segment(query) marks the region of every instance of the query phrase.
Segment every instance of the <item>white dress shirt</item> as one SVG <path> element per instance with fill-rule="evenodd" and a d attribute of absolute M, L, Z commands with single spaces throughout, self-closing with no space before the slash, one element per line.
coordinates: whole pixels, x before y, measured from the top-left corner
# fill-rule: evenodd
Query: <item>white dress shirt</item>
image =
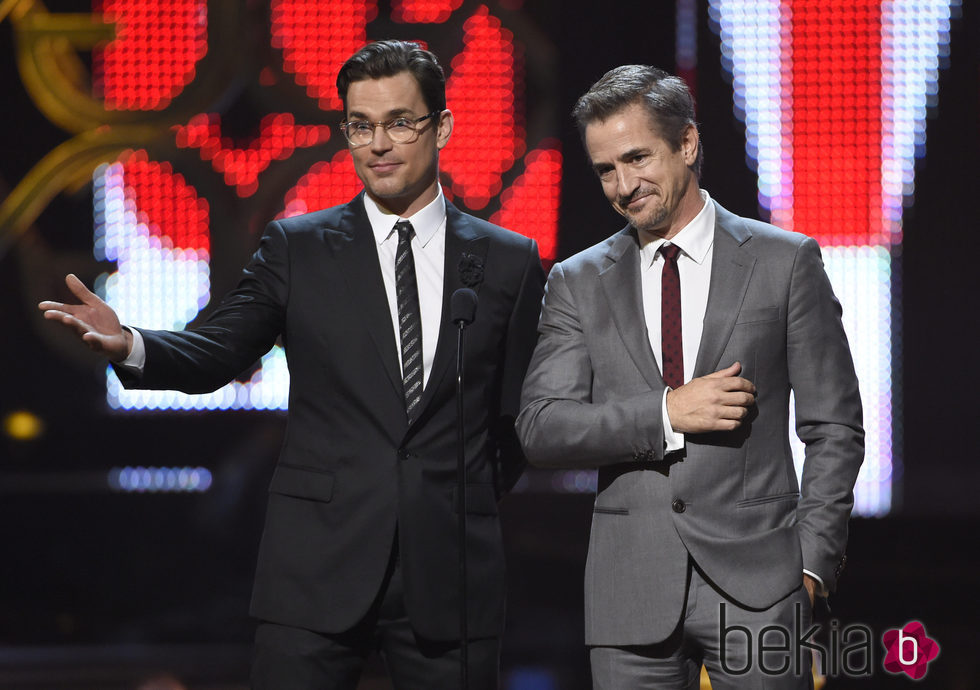
<path fill-rule="evenodd" d="M 395 279 L 395 260 L 398 241 L 398 234 L 394 227 L 399 220 L 409 220 L 415 231 L 411 243 L 417 279 L 422 327 L 423 387 L 427 384 L 434 359 L 439 332 L 442 311 L 446 229 L 446 205 L 440 188 L 437 198 L 409 218 L 402 218 L 381 209 L 366 193 L 363 197 L 366 211 L 376 242 L 385 290 L 388 301 L 399 361 L 401 367 L 401 353 Z"/>
<path fill-rule="evenodd" d="M 659 238 L 640 248 L 641 280 L 644 314 L 650 346 L 659 367 L 663 370 L 661 331 L 661 293 L 664 258 L 658 250 L 665 242 L 681 248 L 677 260 L 680 283 L 682 323 L 682 341 L 685 383 L 692 379 L 702 333 L 710 283 L 715 220 L 715 209 L 707 192 L 700 189 L 703 206 L 698 214 L 668 242 Z M 673 430 L 667 414 L 666 397 L 669 388 L 665 391 L 662 406 L 662 416 L 667 452 L 674 451 L 684 447 L 684 435 Z"/>

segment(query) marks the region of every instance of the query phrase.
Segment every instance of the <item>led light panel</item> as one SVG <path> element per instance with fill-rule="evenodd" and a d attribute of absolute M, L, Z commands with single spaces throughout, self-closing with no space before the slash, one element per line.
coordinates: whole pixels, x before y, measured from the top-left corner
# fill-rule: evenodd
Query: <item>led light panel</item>
<path fill-rule="evenodd" d="M 747 153 L 758 174 L 759 200 L 775 224 L 814 236 L 822 244 L 827 269 L 844 309 L 844 319 L 860 381 L 866 428 L 866 459 L 856 487 L 855 512 L 860 515 L 884 515 L 891 509 L 897 453 L 892 445 L 893 352 L 891 263 L 892 249 L 901 242 L 902 208 L 913 192 L 914 160 L 925 151 L 925 110 L 936 92 L 940 58 L 948 54 L 949 22 L 956 0 L 710 0 L 710 17 L 721 38 L 723 67 L 733 79 L 735 114 L 746 123 Z M 793 438 L 798 468 L 802 460 L 802 445 Z"/>

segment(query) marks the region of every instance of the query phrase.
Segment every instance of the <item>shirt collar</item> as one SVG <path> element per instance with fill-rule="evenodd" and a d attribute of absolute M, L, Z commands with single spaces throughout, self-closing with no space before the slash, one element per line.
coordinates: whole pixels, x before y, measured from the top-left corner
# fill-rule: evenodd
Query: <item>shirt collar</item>
<path fill-rule="evenodd" d="M 446 218 L 446 207 L 444 197 L 439 185 L 437 197 L 430 203 L 410 217 L 403 219 L 382 209 L 367 193 L 363 195 L 364 205 L 376 242 L 380 245 L 394 233 L 394 226 L 400 220 L 409 220 L 412 224 L 416 236 L 423 247 L 432 239 L 440 228 L 444 226 Z"/>
<path fill-rule="evenodd" d="M 680 248 L 682 252 L 698 264 L 703 263 L 713 245 L 715 220 L 715 208 L 706 190 L 700 189 L 699 192 L 704 204 L 702 208 L 696 216 L 669 241 Z M 641 248 L 642 267 L 649 267 L 655 259 L 661 245 L 665 244 L 666 240 L 659 238 Z"/>

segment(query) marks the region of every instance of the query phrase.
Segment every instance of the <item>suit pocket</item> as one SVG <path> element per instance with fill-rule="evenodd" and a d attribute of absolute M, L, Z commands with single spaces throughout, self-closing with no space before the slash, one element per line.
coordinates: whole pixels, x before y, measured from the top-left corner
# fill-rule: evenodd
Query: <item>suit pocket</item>
<path fill-rule="evenodd" d="M 332 500 L 334 488 L 334 475 L 330 472 L 284 464 L 278 464 L 269 487 L 269 492 L 292 497 L 328 502 Z"/>
<path fill-rule="evenodd" d="M 629 515 L 629 510 L 625 508 L 606 507 L 600 506 L 594 506 L 593 510 L 594 514 L 623 515 Z"/>
<path fill-rule="evenodd" d="M 750 507 L 783 501 L 797 501 L 799 498 L 799 492 L 791 492 L 774 495 L 747 499 L 737 502 L 736 508 Z"/>
<path fill-rule="evenodd" d="M 779 307 L 767 307 L 766 308 L 746 309 L 740 311 L 737 317 L 736 324 L 741 324 L 758 323 L 770 321 L 774 321 L 779 319 Z"/>
<path fill-rule="evenodd" d="M 496 494 L 493 485 L 489 484 L 470 484 L 466 486 L 466 513 L 477 515 L 497 515 L 497 505 Z M 458 497 L 458 490 L 454 487 L 452 496 L 454 513 L 458 514 L 459 510 Z"/>

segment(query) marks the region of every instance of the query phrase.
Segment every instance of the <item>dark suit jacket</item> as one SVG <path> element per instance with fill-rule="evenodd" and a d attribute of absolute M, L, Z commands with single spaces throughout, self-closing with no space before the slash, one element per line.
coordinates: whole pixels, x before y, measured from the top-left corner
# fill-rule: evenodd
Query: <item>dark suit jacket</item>
<path fill-rule="evenodd" d="M 638 241 L 631 227 L 553 267 L 539 327 L 540 339 L 527 375 L 518 427 L 530 463 L 543 466 L 599 467 L 598 482 L 585 584 L 587 643 L 597 645 L 653 644 L 664 639 L 675 627 L 683 611 L 688 554 L 725 593 L 745 606 L 764 609 L 800 587 L 804 567 L 834 588 L 844 549 L 856 477 L 863 458 L 862 412 L 858 386 L 837 303 L 813 239 L 734 215 L 717 205 L 708 302 L 694 376 L 702 376 L 740 361 L 743 375 L 758 387 L 756 403 L 742 427 L 730 433 L 687 434 L 684 451 L 666 456 L 661 406 L 665 385 L 649 344 L 643 316 Z M 788 415 L 790 390 L 795 392 L 796 430 L 806 446 L 802 491 L 797 481 L 789 443 Z"/>
<path fill-rule="evenodd" d="M 397 532 L 408 616 L 417 633 L 432 639 L 458 639 L 455 371 L 456 328 L 450 321 L 449 298 L 462 284 L 458 267 L 463 253 L 479 256 L 484 265 L 476 321 L 467 329 L 465 389 L 470 636 L 499 636 L 503 623 L 505 572 L 497 505 L 498 492 L 517 479 L 524 461 L 513 431 L 522 380 L 533 348 L 544 278 L 535 242 L 462 213 L 448 203 L 442 319 L 435 357 L 417 421 L 407 425 L 396 343 L 374 240 L 360 195 L 349 204 L 270 223 L 239 284 L 201 326 L 183 332 L 143 331 L 147 363 L 139 379 L 119 371 L 127 386 L 205 392 L 221 386 L 257 361 L 281 335 L 291 373 L 287 434 L 273 478 L 250 611 L 256 618 L 323 632 L 342 632 L 358 622 L 378 594 Z"/>

